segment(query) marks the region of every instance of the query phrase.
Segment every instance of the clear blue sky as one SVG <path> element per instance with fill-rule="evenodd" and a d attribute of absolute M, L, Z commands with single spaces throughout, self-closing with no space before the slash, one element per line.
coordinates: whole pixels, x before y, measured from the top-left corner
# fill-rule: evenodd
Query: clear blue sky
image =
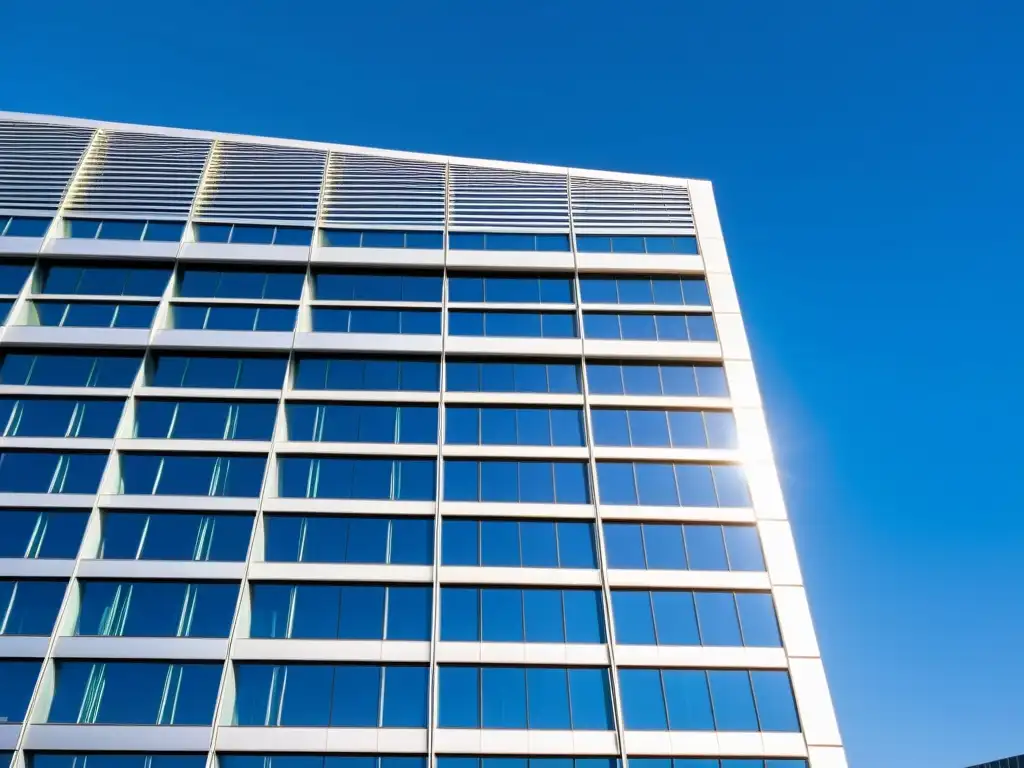
<path fill-rule="evenodd" d="M 187 0 L 171 3 L 12 0 L 4 5 L 0 51 L 0 108 L 507 159 L 713 179 L 766 398 L 829 677 L 853 768 L 952 768 L 1024 750 L 1024 495 L 1021 490 L 1021 394 L 1024 390 L 1020 305 L 1024 279 L 1020 180 L 1024 175 L 1023 4 L 1006 0 L 882 2 L 603 0 L 292 2 Z"/>

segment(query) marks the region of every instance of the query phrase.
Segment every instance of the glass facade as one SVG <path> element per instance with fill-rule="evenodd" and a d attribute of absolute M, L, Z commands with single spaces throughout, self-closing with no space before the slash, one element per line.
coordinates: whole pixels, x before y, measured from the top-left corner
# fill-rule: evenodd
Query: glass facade
<path fill-rule="evenodd" d="M 107 219 L 76 191 L 47 217 L 0 198 L 0 386 L 0 758 L 24 768 L 626 768 L 830 768 L 843 756 L 771 459 L 749 358 L 709 186 L 704 182 L 490 167 L 433 158 L 340 154 L 285 142 L 224 157 L 204 181 L 189 159 L 213 150 L 200 138 L 145 129 L 186 145 L 180 153 L 133 144 L 141 180 L 103 177 L 100 154 L 87 170 L 139 209 Z M 545 201 L 537 215 L 521 200 L 535 194 Z M 267 151 L 270 175 L 251 157 Z M 191 177 L 197 198 L 179 201 Z"/>

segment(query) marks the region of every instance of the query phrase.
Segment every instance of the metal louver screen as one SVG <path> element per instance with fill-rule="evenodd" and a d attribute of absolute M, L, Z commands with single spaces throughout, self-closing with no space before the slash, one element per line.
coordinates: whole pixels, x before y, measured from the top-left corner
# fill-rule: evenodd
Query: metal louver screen
<path fill-rule="evenodd" d="M 218 220 L 238 222 L 255 222 L 278 221 L 312 225 L 316 218 L 327 153 L 323 151 L 244 143 L 217 142 L 196 210 L 196 218 L 203 220 Z"/>
<path fill-rule="evenodd" d="M 104 217 L 163 218 L 182 220 L 188 216 L 211 143 L 206 140 L 130 132 L 109 132 L 101 130 L 73 185 L 66 208 L 67 213 Z"/>
<path fill-rule="evenodd" d="M 653 232 L 664 230 L 686 234 L 693 232 L 693 218 L 688 189 L 684 186 L 674 186 L 572 176 L 570 182 L 574 228 L 580 232 L 594 231 L 613 232 L 634 231 Z"/>
<path fill-rule="evenodd" d="M 56 213 L 69 181 L 94 132 L 91 128 L 67 127 L 35 122 L 0 121 L 0 210 L 48 214 Z"/>
<path fill-rule="evenodd" d="M 566 175 L 510 170 L 464 165 L 452 165 L 450 169 L 451 191 L 450 226 L 454 228 L 548 230 L 567 231 L 569 225 L 567 183 Z"/>
<path fill-rule="evenodd" d="M 445 169 L 442 163 L 364 155 L 332 152 L 328 163 L 328 177 L 321 220 L 325 226 L 418 227 L 441 229 L 444 223 Z"/>

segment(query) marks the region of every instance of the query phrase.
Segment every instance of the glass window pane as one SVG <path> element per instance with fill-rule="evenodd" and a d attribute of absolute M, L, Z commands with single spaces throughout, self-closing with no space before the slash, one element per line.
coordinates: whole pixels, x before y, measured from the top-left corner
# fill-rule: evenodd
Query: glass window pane
<path fill-rule="evenodd" d="M 600 643 L 605 641 L 603 626 L 603 603 L 601 595 L 597 591 L 571 589 L 563 591 L 563 599 L 565 616 L 566 642 L 573 643 Z"/>
<path fill-rule="evenodd" d="M 603 523 L 605 542 L 609 568 L 644 569 L 646 565 L 640 524 L 630 523 Z"/>
<path fill-rule="evenodd" d="M 622 304 L 652 304 L 654 300 L 652 288 L 651 280 L 646 278 L 620 278 L 617 280 L 618 294 L 618 301 Z"/>
<path fill-rule="evenodd" d="M 668 422 L 664 411 L 646 410 L 629 410 L 628 416 L 631 444 L 635 446 L 648 447 L 664 447 L 670 445 Z"/>
<path fill-rule="evenodd" d="M 654 645 L 656 642 L 650 592 L 643 591 L 622 590 L 613 590 L 612 595 L 613 618 L 615 625 L 616 643 L 627 644 Z"/>
<path fill-rule="evenodd" d="M 707 436 L 705 432 L 702 411 L 669 411 L 668 417 L 671 434 L 671 444 L 676 447 L 707 447 Z"/>
<path fill-rule="evenodd" d="M 558 730 L 568 730 L 572 728 L 567 677 L 566 669 L 530 666 L 526 670 L 529 695 L 529 727 L 533 729 Z"/>
<path fill-rule="evenodd" d="M 740 466 L 730 465 L 714 465 L 712 470 L 718 497 L 718 505 L 724 507 L 744 507 L 751 506 L 751 502 L 744 472 Z"/>
<path fill-rule="evenodd" d="M 385 588 L 378 586 L 350 586 L 341 587 L 341 605 L 338 637 L 344 639 L 383 639 Z"/>
<path fill-rule="evenodd" d="M 590 504 L 589 483 L 587 472 L 587 465 L 583 463 L 558 461 L 554 462 L 555 486 L 555 502 L 566 504 Z"/>
<path fill-rule="evenodd" d="M 658 645 L 669 645 L 695 646 L 700 645 L 700 639 L 694 605 L 694 594 L 689 591 L 659 591 L 652 592 L 652 595 Z"/>
<path fill-rule="evenodd" d="M 444 500 L 449 501 L 469 501 L 474 502 L 479 500 L 479 463 L 474 461 L 460 460 L 445 460 L 444 465 Z"/>
<path fill-rule="evenodd" d="M 569 668 L 569 679 L 570 699 L 573 730 L 610 730 L 614 728 L 610 700 L 610 692 L 607 669 L 602 668 Z"/>
<path fill-rule="evenodd" d="M 651 569 L 677 569 L 681 570 L 687 568 L 687 560 L 683 545 L 682 528 L 677 524 L 649 524 L 643 524 L 643 534 L 647 565 Z"/>
<path fill-rule="evenodd" d="M 24 217 L 16 216 L 11 218 L 10 222 L 3 234 L 9 237 L 43 237 L 46 233 L 51 223 L 51 219 L 34 217 Z"/>
<path fill-rule="evenodd" d="M 294 602 L 290 636 L 296 638 L 321 639 L 334 639 L 339 637 L 339 622 L 341 606 L 341 588 L 334 585 L 303 584 L 294 587 Z"/>
<path fill-rule="evenodd" d="M 618 315 L 603 313 L 597 313 L 587 312 L 583 318 L 583 329 L 585 338 L 598 339 L 621 339 Z"/>
<path fill-rule="evenodd" d="M 389 558 L 389 562 L 393 564 L 426 565 L 433 563 L 434 555 L 434 519 L 407 518 L 403 517 L 391 521 L 391 538 Z"/>
<path fill-rule="evenodd" d="M 441 666 L 438 671 L 439 679 L 439 706 L 438 725 L 443 728 L 480 728 L 480 697 L 479 670 L 473 667 Z"/>
<path fill-rule="evenodd" d="M 519 462 L 519 501 L 523 503 L 552 503 L 558 500 L 556 495 L 555 479 L 552 466 L 549 462 L 527 461 Z"/>
<path fill-rule="evenodd" d="M 738 592 L 736 596 L 742 630 L 744 645 L 759 647 L 782 647 L 781 639 L 771 593 Z"/>
<path fill-rule="evenodd" d="M 688 524 L 684 526 L 687 556 L 692 570 L 729 570 L 721 526 L 711 525 Z"/>
<path fill-rule="evenodd" d="M 523 594 L 521 590 L 500 588 L 481 588 L 483 638 L 484 642 L 523 642 L 524 633 L 523 626 Z"/>
<path fill-rule="evenodd" d="M 761 731 L 799 732 L 800 728 L 789 677 L 786 671 L 753 670 L 751 675 Z"/>
<path fill-rule="evenodd" d="M 643 505 L 662 506 L 674 506 L 679 504 L 679 498 L 677 494 L 676 483 L 672 465 L 643 462 L 637 462 L 635 466 L 636 472 L 639 503 Z"/>
<path fill-rule="evenodd" d="M 518 463 L 513 461 L 486 460 L 480 462 L 481 475 L 480 486 L 480 500 L 491 502 L 515 502 L 519 500 L 518 476 Z M 485 554 L 487 550 L 485 531 L 484 546 Z"/>
<path fill-rule="evenodd" d="M 443 234 L 440 232 L 418 231 L 415 231 L 406 233 L 406 248 L 433 249 L 441 249 L 443 246 Z"/>
<path fill-rule="evenodd" d="M 481 443 L 491 445 L 517 445 L 516 432 L 516 410 L 512 408 L 487 407 L 480 409 L 481 427 Z"/>
<path fill-rule="evenodd" d="M 724 526 L 724 532 L 729 561 L 729 569 L 736 571 L 765 571 L 765 566 L 758 534 L 755 526 Z"/>
<path fill-rule="evenodd" d="M 633 505 L 637 504 L 637 491 L 633 471 L 633 465 L 628 462 L 597 462 L 597 483 L 601 498 L 601 504 L 618 504 Z"/>
<path fill-rule="evenodd" d="M 558 549 L 555 522 L 530 520 L 519 523 L 522 551 L 522 566 L 527 567 L 540 567 L 553 568 L 558 567 Z"/>
<path fill-rule="evenodd" d="M 686 323 L 688 338 L 692 341 L 717 341 L 718 337 L 716 331 L 714 321 L 711 315 L 686 315 Z"/>
<path fill-rule="evenodd" d="M 596 568 L 597 564 L 594 537 L 591 522 L 557 522 L 557 531 L 560 568 Z"/>
<path fill-rule="evenodd" d="M 758 723 L 748 671 L 732 670 L 709 670 L 708 675 L 714 709 L 716 729 L 722 731 L 758 731 Z"/>
<path fill-rule="evenodd" d="M 456 519 L 445 518 L 442 524 L 442 565 L 451 565 L 476 566 L 480 564 L 479 542 L 478 538 L 480 522 L 474 520 Z"/>
<path fill-rule="evenodd" d="M 322 230 L 323 245 L 327 247 L 359 247 L 361 239 L 361 232 L 348 230 Z"/>
<path fill-rule="evenodd" d="M 623 386 L 624 394 L 631 395 L 658 395 L 663 393 L 661 381 L 659 374 L 659 366 L 655 365 L 630 364 L 622 366 Z M 666 390 L 663 394 L 676 394 Z"/>
<path fill-rule="evenodd" d="M 441 640 L 449 642 L 476 642 L 480 640 L 479 591 L 475 588 L 451 587 L 442 587 L 441 598 Z"/>
<path fill-rule="evenodd" d="M 552 438 L 551 415 L 553 411 L 541 408 L 520 408 L 513 411 L 515 415 L 515 443 L 519 445 L 527 445 L 546 446 L 552 444 Z"/>
<path fill-rule="evenodd" d="M 705 396 L 728 396 L 728 388 L 723 368 L 720 366 L 695 366 L 694 371 L 695 371 L 698 390 L 700 395 Z"/>
<path fill-rule="evenodd" d="M 630 446 L 630 441 L 629 427 L 626 410 L 602 409 L 592 409 L 591 414 L 594 434 L 595 444 L 602 446 Z M 602 483 L 602 500 L 604 500 L 604 487 Z"/>
<path fill-rule="evenodd" d="M 555 408 L 550 411 L 551 431 L 554 445 L 563 446 L 581 446 L 585 445 L 583 418 L 582 411 L 568 408 Z"/>
<path fill-rule="evenodd" d="M 565 643 L 565 629 L 563 621 L 562 592 L 556 589 L 526 589 L 522 591 L 526 626 L 526 641 L 541 643 Z"/>
<path fill-rule="evenodd" d="M 653 340 L 658 338 L 654 316 L 641 314 L 625 314 L 617 316 L 621 325 L 621 338 L 628 340 Z"/>
<path fill-rule="evenodd" d="M 702 644 L 708 646 L 724 646 L 737 647 L 742 645 L 739 623 L 734 597 L 731 592 L 709 592 L 697 591 L 694 596 L 696 601 L 698 618 L 700 626 Z"/>
<path fill-rule="evenodd" d="M 524 668 L 506 667 L 483 667 L 482 671 L 482 724 L 484 728 L 505 728 L 518 729 L 526 727 L 526 677 Z"/>
<path fill-rule="evenodd" d="M 295 227 L 277 227 L 274 239 L 274 245 L 281 245 L 308 246 L 311 244 L 313 231 L 311 228 Z"/>
<path fill-rule="evenodd" d="M 643 669 L 623 668 L 618 671 L 625 727 L 629 730 L 667 730 L 668 725 L 659 669 Z"/>
<path fill-rule="evenodd" d="M 513 521 L 495 520 L 483 520 L 481 524 L 481 536 L 482 566 L 501 566 L 518 567 L 521 563 L 519 544 L 519 524 Z"/>
<path fill-rule="evenodd" d="M 656 278 L 652 280 L 653 285 L 654 303 L 662 305 L 671 305 L 675 306 L 684 304 L 684 299 L 682 287 L 682 281 L 676 278 Z"/>
<path fill-rule="evenodd" d="M 680 491 L 681 503 L 685 506 L 718 507 L 718 498 L 715 492 L 711 469 L 708 465 L 694 464 L 677 464 L 674 468 Z"/>
<path fill-rule="evenodd" d="M 675 669 L 662 671 L 669 719 L 669 729 L 679 731 L 707 731 L 716 729 L 716 720 L 712 715 L 711 701 L 709 697 L 707 679 L 703 670 L 684 670 Z M 723 730 L 719 720 L 717 724 L 718 729 Z M 715 704 L 715 715 L 717 716 L 717 698 Z M 740 675 L 746 676 L 746 672 L 739 672 Z"/>
<path fill-rule="evenodd" d="M 379 723 L 379 708 L 383 669 L 379 666 L 359 665 L 340 665 L 335 668 L 333 694 L 330 712 L 330 725 L 337 727 L 376 727 Z"/>
<path fill-rule="evenodd" d="M 385 668 L 385 679 L 382 727 L 422 728 L 427 726 L 428 666 L 400 666 L 396 665 Z"/>

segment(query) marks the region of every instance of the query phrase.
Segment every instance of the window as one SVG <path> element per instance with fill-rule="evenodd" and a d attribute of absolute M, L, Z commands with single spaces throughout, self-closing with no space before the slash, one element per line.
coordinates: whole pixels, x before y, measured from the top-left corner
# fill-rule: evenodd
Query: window
<path fill-rule="evenodd" d="M 432 588 L 428 586 L 400 586 L 308 584 L 293 585 L 276 583 L 252 585 L 250 636 L 256 638 L 280 638 L 425 641 L 430 639 L 431 623 Z"/>
<path fill-rule="evenodd" d="M 265 560 L 270 562 L 359 563 L 416 565 L 432 565 L 434 558 L 434 518 L 397 517 L 392 519 L 380 517 L 319 515 L 311 517 L 290 515 L 268 515 L 264 518 Z"/>
<path fill-rule="evenodd" d="M 0 491 L 16 493 L 62 493 L 95 494 L 107 461 L 107 453 L 60 453 L 22 451 L 18 452 L 7 451 L 0 453 Z"/>
<path fill-rule="evenodd" d="M 28 768 L 206 768 L 206 754 L 179 754 L 169 753 L 149 754 L 127 753 L 69 753 L 65 752 L 53 753 L 34 752 L 26 755 L 26 764 Z"/>
<path fill-rule="evenodd" d="M 37 580 L 0 580 L 0 635 L 23 635 L 46 636 L 51 635 L 67 585 L 67 581 Z"/>
<path fill-rule="evenodd" d="M 120 455 L 120 494 L 255 497 L 259 495 L 266 463 L 266 456 L 221 456 L 180 454 L 166 455 L 137 453 Z"/>
<path fill-rule="evenodd" d="M 443 522 L 442 551 L 442 564 L 448 566 L 479 566 L 566 568 L 597 568 L 593 528 L 590 522 L 530 520 L 475 520 L 460 518 L 445 518 Z"/>
<path fill-rule="evenodd" d="M 237 694 L 232 726 L 376 727 L 425 728 L 427 724 L 428 667 L 419 665 L 303 664 L 240 664 L 235 665 Z"/>
<path fill-rule="evenodd" d="M 434 359 L 392 359 L 372 357 L 300 357 L 296 362 L 295 389 L 358 391 L 422 391 L 437 392 L 439 388 L 439 362 Z"/>
<path fill-rule="evenodd" d="M 80 607 L 75 635 L 131 637 L 228 637 L 239 592 L 238 583 L 191 583 L 170 581 L 134 582 L 102 581 L 81 581 L 80 586 Z"/>
<path fill-rule="evenodd" d="M 449 311 L 449 334 L 453 336 L 469 336 L 547 338 L 577 338 L 576 319 L 574 313 L 543 313 L 490 311 L 486 312 L 462 311 Z"/>
<path fill-rule="evenodd" d="M 314 275 L 314 294 L 316 300 L 419 302 L 440 303 L 442 299 L 442 279 L 439 273 L 412 273 L 408 274 L 353 272 L 321 272 Z"/>
<path fill-rule="evenodd" d="M 531 251 L 556 252 L 566 252 L 570 251 L 568 234 L 483 233 L 455 232 L 449 234 L 449 250 Z"/>
<path fill-rule="evenodd" d="M 628 730 L 719 731 L 767 731 L 800 732 L 788 674 L 784 671 L 711 670 L 679 669 L 619 669 L 619 678 L 625 724 Z M 763 691 L 763 698 L 755 698 L 755 691 Z"/>
<path fill-rule="evenodd" d="M 156 304 L 119 304 L 95 302 L 74 302 L 34 301 L 29 303 L 29 324 L 47 327 L 77 327 L 146 329 L 151 326 L 156 309 Z"/>
<path fill-rule="evenodd" d="M 0 558 L 61 559 L 74 559 L 77 555 L 89 516 L 88 510 L 34 509 L 0 509 L 0 529 L 5 533 L 0 539 Z"/>
<path fill-rule="evenodd" d="M 0 383 L 14 385 L 47 386 L 68 386 L 114 388 L 130 388 L 140 367 L 141 356 L 100 355 L 69 355 L 49 353 L 7 353 L 0 365 Z"/>
<path fill-rule="evenodd" d="M 755 526 L 657 523 L 610 523 L 604 523 L 605 541 L 609 568 L 634 569 L 669 569 L 755 571 L 765 571 L 758 534 Z"/>
<path fill-rule="evenodd" d="M 590 502 L 589 484 L 586 464 L 581 462 L 561 461 L 447 460 L 445 464 L 444 487 L 444 500 L 449 501 L 513 502 L 528 503 L 562 503 L 585 504 Z"/>
<path fill-rule="evenodd" d="M 629 757 L 630 767 L 641 768 L 808 768 L 807 760 L 787 758 L 763 760 L 759 758 L 727 758 L 720 760 L 716 758 L 645 758 Z"/>
<path fill-rule="evenodd" d="M 575 589 L 564 590 L 548 588 L 524 589 L 497 587 L 464 587 L 444 586 L 441 592 L 441 641 L 462 642 L 605 643 L 600 592 L 595 590 Z"/>
<path fill-rule="evenodd" d="M 193 225 L 195 242 L 214 243 L 309 246 L 312 241 L 313 228 L 239 224 L 218 224 L 198 223 Z"/>
<path fill-rule="evenodd" d="M 184 228 L 184 222 L 160 221 L 76 219 L 64 219 L 65 237 L 77 239 L 134 240 L 169 242 L 180 241 Z"/>
<path fill-rule="evenodd" d="M 411 444 L 436 444 L 438 437 L 437 407 L 412 405 L 349 405 L 339 404 L 289 403 L 286 407 L 288 439 L 292 441 Z"/>
<path fill-rule="evenodd" d="M 294 330 L 297 311 L 296 307 L 229 305 L 174 304 L 171 308 L 172 327 L 178 329 L 202 330 L 243 331 L 278 331 L 289 332 Z"/>
<path fill-rule="evenodd" d="M 595 409 L 591 412 L 596 445 L 654 447 L 683 447 L 732 449 L 737 447 L 735 419 L 732 413 L 727 411 L 691 410 L 666 411 L 643 409 Z"/>
<path fill-rule="evenodd" d="M 135 419 L 134 438 L 207 439 L 222 440 L 253 440 L 268 441 L 272 439 L 278 404 L 270 402 L 185 400 L 181 401 L 146 399 L 138 399 L 135 404 Z"/>
<path fill-rule="evenodd" d="M 51 223 L 51 219 L 38 217 L 16 216 L 10 217 L 0 216 L 0 236 L 17 237 L 44 237 Z"/>
<path fill-rule="evenodd" d="M 618 758 L 590 757 L 573 758 L 569 757 L 484 757 L 450 756 L 440 755 L 436 757 L 437 768 L 621 768 L 621 762 Z M 636 758 L 630 758 L 631 763 Z"/>
<path fill-rule="evenodd" d="M 42 663 L 36 660 L 27 661 L 3 659 L 0 663 L 0 722 L 9 723 L 19 723 L 23 721 Z"/>
<path fill-rule="evenodd" d="M 429 249 L 441 249 L 443 245 L 443 233 L 436 231 L 365 230 L 339 230 L 323 229 L 321 233 L 323 246 L 330 247 L 400 248 Z"/>
<path fill-rule="evenodd" d="M 710 306 L 711 302 L 705 280 L 701 278 L 679 277 L 617 277 L 609 275 L 584 275 L 580 278 L 582 302 L 587 303 L 607 304 L 668 305 L 680 306 L 687 305 Z"/>
<path fill-rule="evenodd" d="M 623 644 L 782 647 L 771 593 L 754 592 L 678 591 L 641 591 L 616 589 L 611 592 L 617 643 Z"/>
<path fill-rule="evenodd" d="M 718 341 L 712 314 L 697 313 L 655 314 L 586 312 L 583 321 L 585 337 L 595 339 L 701 341 Z"/>
<path fill-rule="evenodd" d="M 433 501 L 436 497 L 436 462 L 428 459 L 328 458 L 284 457 L 279 459 L 279 496 L 291 498 L 314 498 Z"/>
<path fill-rule="evenodd" d="M 40 398 L 0 398 L 0 427 L 4 436 L 31 437 L 58 437 L 113 438 L 124 406 L 124 400 Z"/>
<path fill-rule="evenodd" d="M 180 272 L 177 296 L 187 298 L 256 299 L 285 300 L 296 300 L 300 298 L 305 277 L 304 272 L 283 270 L 265 271 L 187 267 Z"/>
<path fill-rule="evenodd" d="M 654 395 L 679 396 L 718 396 L 725 397 L 729 395 L 723 366 L 714 364 L 702 365 L 643 363 L 588 362 L 586 367 L 589 393 L 594 394 Z"/>
<path fill-rule="evenodd" d="M 480 408 L 451 406 L 446 409 L 446 444 L 497 445 L 585 446 L 582 412 L 578 409 L 512 408 L 489 407 Z"/>
<path fill-rule="evenodd" d="M 582 253 L 637 253 L 694 255 L 698 253 L 696 237 L 689 235 L 648 235 L 644 236 L 628 235 L 576 235 L 577 250 Z"/>
<path fill-rule="evenodd" d="M 54 723 L 137 725 L 211 725 L 222 668 L 222 663 L 110 662 L 58 661 L 55 665 L 55 688 L 47 722 Z"/>
<path fill-rule="evenodd" d="M 573 303 L 573 282 L 571 277 L 523 276 L 496 276 L 492 275 L 479 276 L 465 275 L 453 275 L 449 277 L 449 302 L 526 303 Z"/>
<path fill-rule="evenodd" d="M 723 507 L 749 507 L 751 502 L 742 468 L 736 465 L 683 463 L 626 462 L 598 461 L 597 466 L 599 492 L 602 503 L 624 505 Z"/>
<path fill-rule="evenodd" d="M 441 728 L 477 728 L 559 730 L 612 730 L 613 726 L 607 669 L 582 667 L 564 668 L 553 667 L 459 666 L 441 666 L 439 670 L 439 724 Z"/>
<path fill-rule="evenodd" d="M 218 754 L 219 768 L 427 768 L 427 761 L 425 757 L 412 755 L 386 756 L 368 755 L 362 754 L 358 756 L 338 755 L 334 754 L 326 756 L 310 754 L 293 755 L 287 754 L 259 755 L 241 754 Z"/>
<path fill-rule="evenodd" d="M 478 361 L 447 358 L 446 367 L 446 391 L 480 392 L 577 393 L 581 392 L 579 367 L 576 363 L 562 362 L 514 361 L 489 360 Z"/>
<path fill-rule="evenodd" d="M 23 286 L 32 268 L 30 264 L 2 263 L 0 266 L 0 294 L 14 296 L 20 293 Z M 0 216 L 0 228 L 5 220 Z"/>
<path fill-rule="evenodd" d="M 7 322 L 10 311 L 14 304 L 14 300 L 0 300 L 0 323 Z"/>
<path fill-rule="evenodd" d="M 164 512 L 153 513 L 105 511 L 101 519 L 101 539 L 98 557 L 102 559 L 123 559 L 191 561 L 219 561 L 240 562 L 246 559 L 254 519 L 247 515 Z"/>
<path fill-rule="evenodd" d="M 312 327 L 314 332 L 426 335 L 436 335 L 441 333 L 441 318 L 439 310 L 408 310 L 355 308 L 351 309 L 318 307 L 312 307 Z"/>
<path fill-rule="evenodd" d="M 118 266 L 101 266 L 77 264 L 51 264 L 43 266 L 39 292 L 45 294 L 162 297 L 172 271 L 170 267 L 140 267 L 132 265 Z"/>
<path fill-rule="evenodd" d="M 185 356 L 169 354 L 161 354 L 156 356 L 148 385 L 163 387 L 217 388 L 238 389 L 280 389 L 283 384 L 287 359 L 283 357 L 241 357 Z"/>

